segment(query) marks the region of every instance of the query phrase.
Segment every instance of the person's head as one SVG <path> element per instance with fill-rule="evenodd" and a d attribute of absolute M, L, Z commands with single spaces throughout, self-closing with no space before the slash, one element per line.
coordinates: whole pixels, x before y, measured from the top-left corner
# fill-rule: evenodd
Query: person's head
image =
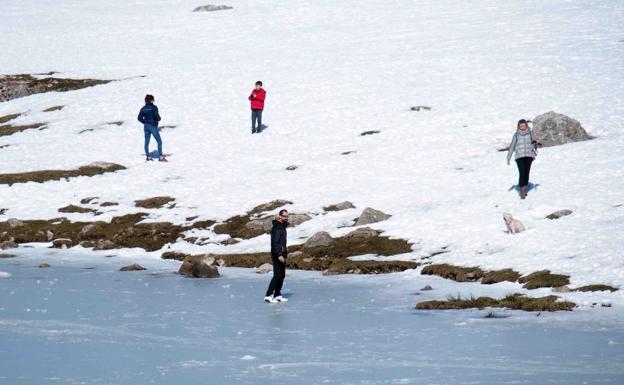
<path fill-rule="evenodd" d="M 263 84 L 262 81 L 257 81 L 255 84 L 255 89 L 258 90 L 261 88 L 262 88 Z"/>
<path fill-rule="evenodd" d="M 524 130 L 528 129 L 528 122 L 524 119 L 520 119 L 517 124 L 517 129 L 520 130 L 524 131 Z"/>
<path fill-rule="evenodd" d="M 285 209 L 283 209 L 279 211 L 278 218 L 279 221 L 284 222 L 288 221 L 289 215 L 287 210 Z"/>
<path fill-rule="evenodd" d="M 144 99 L 146 104 L 153 104 L 155 99 L 153 95 L 149 94 L 147 94 Z"/>

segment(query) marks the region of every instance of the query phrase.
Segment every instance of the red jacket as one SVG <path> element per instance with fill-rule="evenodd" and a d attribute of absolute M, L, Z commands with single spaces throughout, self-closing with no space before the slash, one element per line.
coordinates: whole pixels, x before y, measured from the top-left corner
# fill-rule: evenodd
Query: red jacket
<path fill-rule="evenodd" d="M 264 107 L 264 103 L 266 95 L 266 91 L 262 88 L 258 89 L 260 90 L 252 90 L 252 92 L 248 99 L 251 101 L 251 109 L 257 109 L 262 110 Z"/>

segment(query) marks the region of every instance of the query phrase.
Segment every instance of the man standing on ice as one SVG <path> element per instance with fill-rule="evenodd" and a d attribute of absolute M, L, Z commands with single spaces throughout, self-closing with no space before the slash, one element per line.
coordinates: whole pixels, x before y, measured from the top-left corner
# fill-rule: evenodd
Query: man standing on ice
<path fill-rule="evenodd" d="M 266 91 L 262 88 L 263 84 L 260 80 L 255 83 L 255 87 L 252 91 L 248 99 L 251 103 L 252 134 L 256 133 L 260 133 L 262 130 L 262 114 L 264 107 L 264 103 L 266 95 Z"/>
<path fill-rule="evenodd" d="M 158 129 L 158 123 L 161 119 L 157 107 L 154 103 L 155 99 L 153 95 L 147 94 L 144 99 L 145 103 L 145 106 L 141 108 L 137 119 L 144 125 L 144 150 L 146 154 L 146 161 L 152 161 L 149 150 L 149 144 L 152 135 L 156 139 L 158 146 L 158 153 L 159 161 L 163 162 L 167 162 L 162 149 L 162 141 Z"/>
<path fill-rule="evenodd" d="M 265 298 L 265 302 L 271 303 L 286 302 L 286 298 L 282 297 L 281 292 L 285 275 L 287 252 L 287 230 L 289 214 L 287 210 L 282 209 L 277 217 L 273 222 L 273 226 L 271 232 L 271 252 L 273 268 L 273 277 L 270 282 Z"/>

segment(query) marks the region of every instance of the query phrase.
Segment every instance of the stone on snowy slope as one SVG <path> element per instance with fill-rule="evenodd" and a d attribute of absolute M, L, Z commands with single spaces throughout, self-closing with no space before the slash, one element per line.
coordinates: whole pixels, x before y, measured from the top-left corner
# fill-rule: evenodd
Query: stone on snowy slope
<path fill-rule="evenodd" d="M 133 264 L 122 267 L 119 271 L 125 272 L 126 271 L 138 271 L 145 270 L 147 269 L 137 263 L 133 263 Z"/>
<path fill-rule="evenodd" d="M 215 258 L 204 255 L 196 255 L 192 256 L 189 256 L 185 258 L 177 274 L 195 278 L 216 278 L 220 276 L 217 266 L 215 266 Z"/>
<path fill-rule="evenodd" d="M 551 111 L 533 118 L 533 133 L 539 140 L 543 146 L 554 146 L 579 141 L 593 139 L 585 130 L 578 121 L 565 115 Z"/>
<path fill-rule="evenodd" d="M 217 5 L 207 4 L 209 5 L 200 6 L 196 7 L 193 11 L 194 12 L 209 12 L 223 10 L 228 10 L 233 9 L 233 7 L 225 5 Z"/>
<path fill-rule="evenodd" d="M 324 211 L 330 212 L 331 211 L 341 211 L 343 210 L 355 208 L 355 207 L 352 202 L 346 201 L 343 202 L 331 205 L 324 207 Z"/>
<path fill-rule="evenodd" d="M 565 216 L 567 216 L 573 213 L 573 211 L 568 209 L 562 209 L 564 210 L 559 210 L 552 213 L 546 216 L 545 219 L 548 219 L 553 220 L 561 218 Z"/>
<path fill-rule="evenodd" d="M 0 249 L 4 250 L 13 248 L 17 248 L 19 246 L 13 241 L 5 241 L 0 243 Z"/>
<path fill-rule="evenodd" d="M 15 218 L 9 218 L 7 221 L 8 225 L 12 228 L 13 228 L 25 225 L 23 224 L 25 223 L 20 220 Z"/>
<path fill-rule="evenodd" d="M 321 246 L 329 246 L 333 243 L 333 239 L 330 234 L 324 231 L 322 231 L 315 234 L 305 242 L 304 247 L 309 248 Z"/>
<path fill-rule="evenodd" d="M 272 264 L 268 263 L 264 263 L 256 268 L 256 273 L 261 274 L 265 274 L 269 273 L 273 271 L 273 267 Z"/>
<path fill-rule="evenodd" d="M 73 243 L 71 239 L 65 238 L 60 238 L 55 240 L 52 242 L 54 248 L 65 249 L 72 247 Z"/>
<path fill-rule="evenodd" d="M 355 224 L 357 226 L 363 225 L 380 222 L 388 219 L 392 216 L 381 211 L 369 207 L 365 208 L 360 216 L 357 220 Z"/>

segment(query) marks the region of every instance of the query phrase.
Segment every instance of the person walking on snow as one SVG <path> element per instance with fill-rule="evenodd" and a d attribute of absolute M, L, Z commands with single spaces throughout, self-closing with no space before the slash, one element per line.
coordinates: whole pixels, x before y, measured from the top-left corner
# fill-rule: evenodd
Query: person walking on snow
<path fill-rule="evenodd" d="M 145 138 L 144 145 L 144 149 L 146 156 L 146 161 L 153 161 L 152 157 L 150 156 L 149 147 L 151 137 L 153 135 L 158 145 L 158 151 L 159 161 L 163 162 L 167 162 L 162 150 L 162 141 L 158 129 L 158 123 L 161 119 L 157 107 L 154 103 L 154 96 L 149 94 L 145 95 L 145 106 L 141 108 L 137 119 L 144 125 L 144 134 Z"/>
<path fill-rule="evenodd" d="M 273 276 L 271 280 L 264 301 L 270 303 L 287 302 L 286 298 L 282 297 L 281 292 L 285 275 L 287 253 L 287 232 L 286 228 L 288 225 L 288 211 L 283 209 L 272 223 L 273 225 L 271 232 L 271 252 L 273 268 Z"/>
<path fill-rule="evenodd" d="M 507 164 L 510 165 L 510 160 L 515 151 L 515 160 L 517 164 L 519 175 L 519 180 L 518 185 L 520 189 L 520 198 L 525 199 L 527 195 L 527 186 L 529 183 L 529 178 L 531 166 L 533 161 L 537 155 L 537 148 L 540 143 L 534 136 L 525 119 L 522 119 L 518 121 L 516 133 L 514 135 L 510 144 L 507 156 Z"/>
<path fill-rule="evenodd" d="M 264 103 L 266 96 L 266 91 L 262 88 L 263 84 L 260 80 L 255 83 L 255 87 L 252 91 L 248 99 L 251 103 L 252 134 L 256 133 L 260 133 L 262 129 L 262 114 L 264 107 Z"/>

